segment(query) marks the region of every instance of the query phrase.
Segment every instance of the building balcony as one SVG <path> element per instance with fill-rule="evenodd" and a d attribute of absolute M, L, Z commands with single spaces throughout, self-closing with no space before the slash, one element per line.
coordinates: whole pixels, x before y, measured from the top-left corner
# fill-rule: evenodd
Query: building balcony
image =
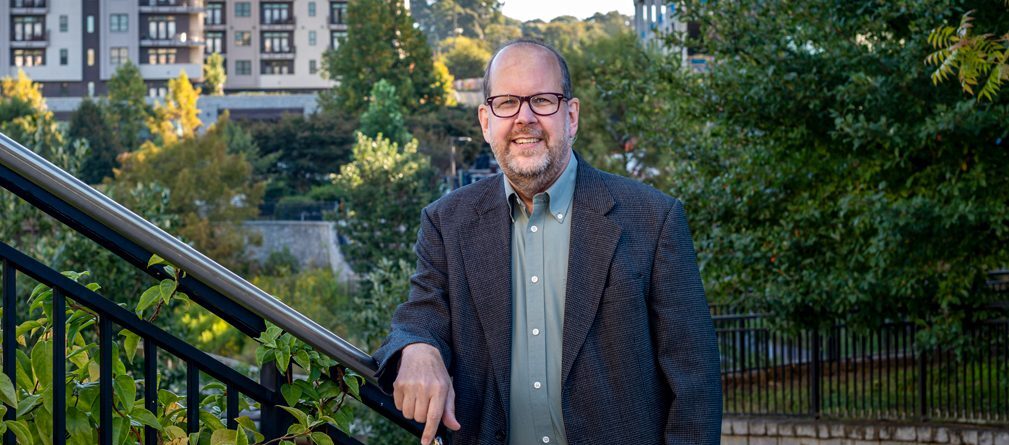
<path fill-rule="evenodd" d="M 142 77 L 147 80 L 165 80 L 172 79 L 178 76 L 180 72 L 185 71 L 192 81 L 202 81 L 202 63 L 186 63 L 164 64 L 151 64 L 141 63 L 138 68 Z"/>
<path fill-rule="evenodd" d="M 141 13 L 161 13 L 190 14 L 205 12 L 204 1 L 200 0 L 141 0 L 139 11 Z"/>
<path fill-rule="evenodd" d="M 296 26 L 296 19 L 293 15 L 283 19 L 262 19 L 260 25 L 262 30 L 266 31 L 273 30 L 293 30 Z"/>
<path fill-rule="evenodd" d="M 291 46 L 287 51 L 269 51 L 271 52 L 264 51 L 260 52 L 260 58 L 263 60 L 291 60 L 295 59 L 296 52 L 295 51 L 295 47 Z"/>
<path fill-rule="evenodd" d="M 16 15 L 34 15 L 47 14 L 49 7 L 47 0 L 11 0 L 10 5 L 11 9 L 10 13 Z"/>
<path fill-rule="evenodd" d="M 217 30 L 226 30 L 227 25 L 223 20 L 218 23 L 212 23 L 204 22 L 204 30 L 214 31 Z"/>
<path fill-rule="evenodd" d="M 327 23 L 330 30 L 347 30 L 347 25 L 345 20 L 338 20 L 338 18 L 331 15 L 327 17 Z"/>
<path fill-rule="evenodd" d="M 21 38 L 12 37 L 10 44 L 11 48 L 19 49 L 32 48 L 44 48 L 48 46 L 48 31 L 44 31 L 42 34 L 36 35 L 21 36 Z"/>
<path fill-rule="evenodd" d="M 200 47 L 206 45 L 202 36 L 188 36 L 183 33 L 172 37 L 152 36 L 141 36 L 140 46 L 145 47 Z"/>

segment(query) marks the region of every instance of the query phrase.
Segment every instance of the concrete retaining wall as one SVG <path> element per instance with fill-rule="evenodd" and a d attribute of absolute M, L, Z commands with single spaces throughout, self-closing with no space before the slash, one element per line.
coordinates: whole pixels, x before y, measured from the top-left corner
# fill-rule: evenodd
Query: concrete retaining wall
<path fill-rule="evenodd" d="M 879 423 L 801 420 L 786 418 L 726 418 L 722 425 L 722 444 L 727 445 L 871 445 L 947 444 L 960 445 L 1009 445 L 1009 428 L 989 427 L 985 426 Z"/>
<path fill-rule="evenodd" d="M 262 244 L 258 246 L 248 245 L 245 253 L 251 258 L 262 262 L 273 252 L 281 252 L 286 249 L 297 258 L 302 268 L 330 268 L 342 280 L 350 280 L 352 273 L 339 248 L 338 238 L 335 224 L 330 221 L 247 221 L 242 224 L 247 229 L 262 236 Z"/>

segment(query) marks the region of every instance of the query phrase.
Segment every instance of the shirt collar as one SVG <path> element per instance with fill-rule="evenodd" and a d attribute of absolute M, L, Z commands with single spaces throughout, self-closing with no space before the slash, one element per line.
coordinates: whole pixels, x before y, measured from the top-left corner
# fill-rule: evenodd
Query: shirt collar
<path fill-rule="evenodd" d="M 572 152 L 567 166 L 558 179 L 551 186 L 547 191 L 543 192 L 547 197 L 549 204 L 551 217 L 555 219 L 558 223 L 563 223 L 564 220 L 568 218 L 568 210 L 573 199 L 573 195 L 576 182 L 577 168 L 577 160 Z M 513 223 L 515 219 L 514 215 L 516 202 L 523 205 L 520 198 L 505 175 L 501 175 L 504 182 L 504 189 L 507 201 L 511 211 L 509 214 Z"/>

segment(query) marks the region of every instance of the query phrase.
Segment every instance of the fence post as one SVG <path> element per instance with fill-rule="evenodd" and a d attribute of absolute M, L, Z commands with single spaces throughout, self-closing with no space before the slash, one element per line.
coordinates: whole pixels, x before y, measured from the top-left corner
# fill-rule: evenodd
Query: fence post
<path fill-rule="evenodd" d="M 811 346 L 810 379 L 811 390 L 810 399 L 810 414 L 815 418 L 819 419 L 821 412 L 822 389 L 821 386 L 821 337 L 818 329 L 812 332 L 811 337 Z"/>

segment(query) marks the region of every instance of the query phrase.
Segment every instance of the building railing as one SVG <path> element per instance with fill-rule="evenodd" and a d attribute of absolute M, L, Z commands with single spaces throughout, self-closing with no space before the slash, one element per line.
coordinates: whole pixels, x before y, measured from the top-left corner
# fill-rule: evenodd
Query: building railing
<path fill-rule="evenodd" d="M 178 285 L 192 300 L 221 318 L 247 336 L 256 337 L 264 333 L 267 320 L 365 378 L 360 393 L 362 403 L 419 437 L 421 425 L 405 419 L 394 407 L 391 399 L 375 386 L 376 363 L 370 356 L 301 313 L 297 312 L 227 269 L 60 169 L 5 135 L 0 134 L 0 185 L 72 229 L 88 237 L 134 266 L 161 280 L 172 277 L 162 266 L 148 267 L 148 261 L 155 253 L 186 272 Z M 231 399 L 241 393 L 262 402 L 261 431 L 271 438 L 284 433 L 284 415 L 274 408 L 281 399 L 278 395 L 283 374 L 270 365 L 261 370 L 259 383 L 244 378 L 182 341 L 138 318 L 133 314 L 3 244 L 0 249 L 3 266 L 3 332 L 4 370 L 13 381 L 15 359 L 8 356 L 16 350 L 13 325 L 16 321 L 15 274 L 25 274 L 54 288 L 55 308 L 69 299 L 96 311 L 101 329 L 99 347 L 102 357 L 108 357 L 113 325 L 131 330 L 142 338 L 145 350 L 154 355 L 161 349 L 188 363 L 187 406 L 199 406 L 199 371 L 218 379 L 228 388 L 228 419 L 237 412 Z M 102 433 L 111 432 L 111 389 L 111 378 L 101 378 Z M 53 438 L 65 438 L 66 417 L 54 408 Z M 65 348 L 54 346 L 54 381 L 60 381 L 59 363 L 65 363 Z M 358 442 L 332 429 L 333 438 L 340 443 Z M 189 431 L 199 430 L 200 416 L 190 416 Z M 101 372 L 104 377 L 110 376 L 109 360 L 102 359 Z M 143 371 L 147 377 L 160 371 L 155 368 Z M 15 410 L 9 409 L 6 419 L 17 418 Z M 60 329 L 61 320 L 55 319 L 53 329 Z M 53 386 L 57 392 L 65 386 L 58 384 Z M 63 338 L 58 330 L 53 338 Z M 14 443 L 11 436 L 4 443 Z"/>
<path fill-rule="evenodd" d="M 28 9 L 37 8 L 47 8 L 48 4 L 48 0 L 11 0 L 10 4 L 11 8 L 24 8 Z"/>
<path fill-rule="evenodd" d="M 265 26 L 276 25 L 296 25 L 296 17 L 292 15 L 287 16 L 282 18 L 270 17 L 266 15 L 263 15 L 261 21 L 261 25 L 267 25 Z"/>
<path fill-rule="evenodd" d="M 33 33 L 23 34 L 20 36 L 16 35 L 12 29 L 11 42 L 16 43 L 24 42 L 22 43 L 41 42 L 47 42 L 49 38 L 49 30 L 44 30 L 39 33 Z"/>
<path fill-rule="evenodd" d="M 763 315 L 713 315 L 721 356 L 724 413 L 734 415 L 774 415 L 876 420 L 900 420 L 987 423 L 1009 423 L 1009 319 L 995 319 L 969 325 L 963 333 L 961 349 L 953 349 L 946 345 L 926 346 L 919 344 L 919 326 L 904 322 L 887 323 L 872 332 L 855 331 L 841 324 L 825 332 L 802 330 L 790 336 L 771 329 Z"/>

